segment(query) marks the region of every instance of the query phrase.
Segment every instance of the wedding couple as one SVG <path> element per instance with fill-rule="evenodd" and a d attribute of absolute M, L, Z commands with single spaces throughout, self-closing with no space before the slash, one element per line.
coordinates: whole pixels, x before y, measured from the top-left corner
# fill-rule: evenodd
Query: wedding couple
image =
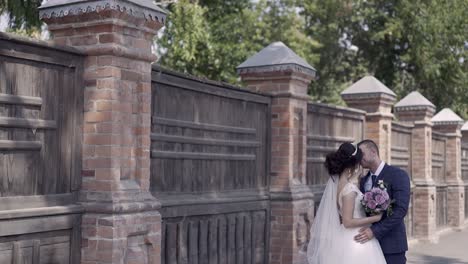
<path fill-rule="evenodd" d="M 406 264 L 406 253 L 408 249 L 404 219 L 408 209 L 410 196 L 410 182 L 407 173 L 396 167 L 388 165 L 380 159 L 378 146 L 372 140 L 364 140 L 356 146 L 350 143 L 343 143 L 336 152 L 327 155 L 325 165 L 330 175 L 311 229 L 311 237 L 307 251 L 308 264 L 386 264 Z M 384 213 L 372 216 L 367 215 L 361 203 L 364 193 L 383 183 L 385 184 L 388 194 L 393 201 L 391 214 Z M 361 176 L 363 168 L 370 170 L 365 176 Z"/>

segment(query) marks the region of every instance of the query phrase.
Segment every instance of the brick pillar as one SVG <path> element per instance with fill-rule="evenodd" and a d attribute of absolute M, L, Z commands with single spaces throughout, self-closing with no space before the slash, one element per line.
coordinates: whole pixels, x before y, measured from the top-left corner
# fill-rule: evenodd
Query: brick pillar
<path fill-rule="evenodd" d="M 122 0 L 80 1 L 49 0 L 40 10 L 41 17 L 47 24 L 55 44 L 73 46 L 88 54 L 85 60 L 84 77 L 84 104 L 82 188 L 80 194 L 80 201 L 86 209 L 82 219 L 82 235 L 81 264 L 119 263 L 160 263 L 161 231 L 161 217 L 158 211 L 160 205 L 149 192 L 150 164 L 151 84 L 151 64 L 155 57 L 151 52 L 153 38 L 162 24 L 165 14 L 149 0 Z"/>
<path fill-rule="evenodd" d="M 307 94 L 308 86 L 315 74 L 315 70 L 281 42 L 277 42 L 270 45 L 239 66 L 238 71 L 242 79 L 250 90 L 265 93 L 272 96 L 271 113 L 271 166 L 270 170 L 271 216 L 270 247 L 270 264 L 283 263 L 306 264 L 305 254 L 309 236 L 309 231 L 313 216 L 313 205 L 312 194 L 306 184 L 306 131 L 307 103 L 309 98 Z M 282 59 L 281 64 L 276 64 Z"/>
<path fill-rule="evenodd" d="M 414 205 L 413 210 L 414 234 L 415 238 L 432 242 L 437 242 L 436 225 L 436 190 L 435 183 L 432 177 L 432 124 L 431 120 L 435 111 L 435 106 L 418 92 L 413 92 L 404 98 L 395 105 L 394 111 L 397 118 L 400 122 L 408 123 L 414 125 L 412 132 L 412 150 L 411 157 L 412 171 L 413 195 L 412 200 Z"/>
<path fill-rule="evenodd" d="M 463 125 L 464 121 L 450 109 L 446 108 L 434 116 L 432 120 L 434 124 L 434 130 L 444 133 L 448 136 L 446 147 L 446 180 L 448 187 L 448 197 L 447 201 L 448 211 L 448 224 L 455 228 L 461 228 L 464 223 L 464 208 L 465 210 L 464 201 L 465 201 L 464 196 L 464 183 L 461 176 L 461 128 Z"/>
<path fill-rule="evenodd" d="M 372 76 L 365 76 L 341 93 L 342 97 L 349 107 L 355 108 L 366 111 L 366 121 L 365 138 L 374 140 L 378 144 L 380 152 L 380 158 L 385 162 L 390 163 L 391 153 L 391 129 L 393 117 L 391 110 L 396 97 L 396 95 L 388 88 L 378 80 Z"/>

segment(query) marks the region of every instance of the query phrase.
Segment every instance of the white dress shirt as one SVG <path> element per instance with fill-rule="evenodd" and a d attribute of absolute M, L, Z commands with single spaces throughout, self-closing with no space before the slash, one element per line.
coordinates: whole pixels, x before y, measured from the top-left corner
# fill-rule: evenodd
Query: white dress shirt
<path fill-rule="evenodd" d="M 382 160 L 379 166 L 375 172 L 370 171 L 371 175 L 376 175 L 378 177 L 382 171 L 385 165 L 385 162 L 383 161 Z M 372 178 L 373 177 L 369 176 L 366 182 L 364 187 L 365 191 L 369 191 L 372 187 Z"/>

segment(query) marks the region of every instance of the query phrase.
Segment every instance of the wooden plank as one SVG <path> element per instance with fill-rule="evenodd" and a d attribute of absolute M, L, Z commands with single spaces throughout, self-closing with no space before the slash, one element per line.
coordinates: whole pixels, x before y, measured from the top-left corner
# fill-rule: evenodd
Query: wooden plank
<path fill-rule="evenodd" d="M 405 153 L 397 153 L 393 152 L 392 154 L 391 152 L 391 159 L 409 160 L 410 159 L 410 155 Z"/>
<path fill-rule="evenodd" d="M 56 230 L 71 229 L 73 225 L 73 221 L 74 219 L 73 215 L 62 215 L 58 216 L 54 216 L 39 218 L 19 219 L 2 221 L 2 224 L 0 226 L 0 236 L 7 236 L 23 234 Z"/>
<path fill-rule="evenodd" d="M 228 233 L 226 219 L 225 215 L 221 215 L 217 217 L 219 221 L 218 224 L 218 245 L 219 251 L 218 249 L 219 259 L 219 263 L 227 263 L 227 251 Z"/>
<path fill-rule="evenodd" d="M 307 149 L 309 151 L 324 152 L 326 153 L 331 152 L 335 152 L 337 149 L 337 147 L 327 146 L 307 146 L 306 150 Z"/>
<path fill-rule="evenodd" d="M 405 152 L 409 152 L 409 148 L 408 147 L 396 146 L 391 146 L 391 151 Z"/>
<path fill-rule="evenodd" d="M 14 242 L 13 245 L 13 264 L 22 264 L 21 257 L 20 247 L 19 242 Z"/>
<path fill-rule="evenodd" d="M 214 124 L 195 122 L 187 121 L 157 117 L 152 117 L 153 124 L 171 126 L 189 128 L 196 129 L 212 131 L 226 132 L 231 133 L 252 134 L 256 134 L 256 129 L 243 127 L 227 126 Z"/>
<path fill-rule="evenodd" d="M 169 193 L 153 193 L 158 199 L 161 203 L 163 207 L 179 206 L 184 205 L 207 205 L 211 204 L 228 203 L 236 203 L 256 201 L 260 201 L 269 200 L 269 190 L 266 188 L 260 188 L 256 189 L 240 190 L 219 191 L 211 192 L 183 193 L 179 192 Z"/>
<path fill-rule="evenodd" d="M 249 91 L 235 90 L 230 87 L 222 86 L 216 86 L 205 83 L 200 82 L 200 81 L 183 78 L 168 74 L 163 74 L 152 71 L 152 81 L 156 83 L 156 87 L 159 86 L 165 86 L 174 87 L 187 90 L 195 91 L 201 93 L 209 94 L 226 98 L 229 98 L 266 104 L 270 104 L 271 100 L 268 96 L 257 94 Z"/>
<path fill-rule="evenodd" d="M 199 238 L 198 242 L 199 248 L 199 263 L 202 264 L 207 264 L 209 263 L 208 254 L 208 243 L 209 236 L 208 231 L 209 233 L 208 226 L 208 221 L 205 219 L 200 219 L 199 234 Z"/>
<path fill-rule="evenodd" d="M 244 154 L 228 154 L 208 153 L 186 152 L 158 151 L 155 150 L 151 151 L 151 158 L 169 159 L 181 159 L 204 160 L 233 160 L 250 161 L 256 159 L 256 155 Z"/>
<path fill-rule="evenodd" d="M 4 220 L 8 219 L 10 220 L 18 218 L 32 217 L 45 216 L 65 214 L 73 214 L 80 213 L 84 212 L 84 208 L 80 205 L 70 205 L 68 206 L 51 206 L 36 208 L 26 208 L 11 210 L 0 211 L 0 220 Z"/>
<path fill-rule="evenodd" d="M 20 118 L 4 117 L 0 117 L 0 127 L 19 128 L 43 129 L 56 129 L 58 124 L 54 121 L 50 120 L 30 119 Z"/>
<path fill-rule="evenodd" d="M 59 53 L 65 53 L 66 56 L 72 57 L 85 56 L 86 54 L 82 51 L 76 48 L 68 46 L 63 46 L 59 45 L 46 41 L 39 40 L 11 33 L 0 32 L 0 40 L 7 43 L 11 43 L 13 47 L 21 46 L 26 47 L 24 48 L 29 49 L 33 48 L 40 51 L 46 50 L 50 50 Z"/>
<path fill-rule="evenodd" d="M 26 196 L 4 197 L 0 197 L 0 211 L 5 210 L 23 209 L 30 208 L 42 207 L 61 206 L 69 205 L 75 203 L 78 199 L 78 193 L 69 193 L 65 194 L 40 195 L 34 196 Z"/>
<path fill-rule="evenodd" d="M 365 122 L 365 113 L 364 111 L 351 108 L 337 106 L 319 103 L 309 102 L 307 108 L 308 116 L 313 115 L 323 116 L 330 117 L 337 117 L 337 118 L 353 120 L 359 122 Z"/>
<path fill-rule="evenodd" d="M 5 243 L 0 243 L 0 263 L 4 263 L 8 264 L 13 263 L 13 257 L 14 259 L 13 250 L 13 244 L 9 242 Z"/>
<path fill-rule="evenodd" d="M 24 47 L 16 46 L 11 43 L 0 40 L 1 45 L 0 46 L 0 56 L 10 57 L 12 58 L 25 60 L 32 61 L 43 64 L 48 64 L 55 65 L 63 67 L 75 67 L 76 58 L 75 60 L 70 57 L 65 55 L 60 58 L 51 54 L 51 56 L 47 56 L 39 55 L 39 52 L 36 54 L 32 52 L 27 52 L 28 47 Z M 41 54 L 48 54 L 47 50 Z M 8 45 L 10 49 L 6 49 L 7 48 Z M 68 59 L 63 59 L 66 57 Z"/>
<path fill-rule="evenodd" d="M 198 248 L 199 242 L 199 223 L 194 221 L 190 221 L 189 226 L 189 263 L 192 264 L 198 264 L 199 262 L 199 246 Z"/>
<path fill-rule="evenodd" d="M 325 157 L 311 157 L 306 159 L 308 163 L 309 162 L 314 163 L 318 163 L 323 164 L 321 163 L 325 162 Z"/>
<path fill-rule="evenodd" d="M 241 212 L 255 211 L 264 209 L 269 207 L 269 201 L 251 201 L 253 202 L 231 203 L 224 203 L 210 204 L 198 205 L 194 204 L 166 207 L 160 209 L 161 214 L 166 218 L 179 217 L 197 215 L 210 215 L 230 213 Z"/>
<path fill-rule="evenodd" d="M 355 139 L 351 137 L 334 136 L 322 135 L 309 135 L 308 134 L 307 139 L 310 140 L 327 141 L 343 143 L 346 142 L 350 142 L 350 143 L 355 141 Z"/>
<path fill-rule="evenodd" d="M 41 241 L 37 239 L 36 238 L 33 242 L 33 264 L 41 264 L 39 263 L 40 259 L 40 247 Z"/>
<path fill-rule="evenodd" d="M 268 259 L 268 255 L 266 253 L 266 247 L 268 243 L 268 238 L 265 233 L 266 218 L 264 212 L 260 211 L 261 212 L 253 212 L 253 238 L 254 246 L 253 244 L 254 250 L 254 264 L 262 264 L 267 263 Z"/>
<path fill-rule="evenodd" d="M 209 225 L 208 230 L 209 232 L 208 244 L 209 255 L 208 253 L 209 259 L 209 264 L 217 264 L 219 263 L 218 258 L 218 245 L 219 247 L 218 240 L 218 220 L 215 216 L 215 218 L 211 218 L 209 221 Z"/>
<path fill-rule="evenodd" d="M 84 87 L 83 69 L 84 61 L 81 57 L 78 63 L 77 61 L 77 65 L 74 78 L 73 93 L 73 106 L 75 107 L 75 111 L 73 111 L 71 119 L 72 119 L 74 129 L 72 129 L 72 140 L 70 141 L 73 148 L 71 151 L 71 158 L 72 162 L 71 173 L 71 191 L 78 191 L 81 189 L 82 175 L 82 151 L 83 145 L 82 141 L 83 135 L 82 136 L 83 131 L 82 127 L 84 122 L 84 111 L 81 109 L 84 109 L 84 93 L 82 87 Z"/>
<path fill-rule="evenodd" d="M 409 166 L 409 162 L 396 162 L 392 160 L 391 165 L 398 167 L 407 167 Z"/>
<path fill-rule="evenodd" d="M 4 140 L 0 140 L 0 151 L 22 151 L 27 150 L 36 151 L 41 150 L 43 144 L 39 141 L 24 141 Z"/>
<path fill-rule="evenodd" d="M 175 223 L 167 223 L 166 226 L 166 238 L 165 236 L 166 241 L 166 245 L 165 249 L 166 253 L 165 255 L 166 257 L 165 262 L 168 263 L 177 263 L 177 252 L 178 248 L 177 241 L 177 224 Z"/>
<path fill-rule="evenodd" d="M 236 215 L 234 214 L 229 214 L 227 217 L 227 228 L 228 226 L 227 235 L 227 264 L 236 264 Z"/>
<path fill-rule="evenodd" d="M 35 106 L 40 107 L 42 104 L 42 98 L 38 97 L 24 96 L 15 95 L 0 93 L 0 104 L 22 105 L 27 106 Z"/>
<path fill-rule="evenodd" d="M 189 260 L 188 251 L 189 247 L 188 246 L 189 241 L 188 240 L 189 234 L 188 223 L 187 221 L 183 221 L 179 223 L 178 224 L 178 231 L 179 229 L 178 236 L 178 242 L 179 240 L 178 247 L 178 252 L 179 250 L 178 259 L 178 264 L 189 264 Z"/>
<path fill-rule="evenodd" d="M 250 147 L 260 147 L 261 143 L 257 141 L 248 141 L 224 140 L 208 138 L 201 138 L 181 136 L 170 135 L 166 134 L 162 134 L 152 133 L 150 138 L 154 141 L 158 141 L 169 142 L 189 144 L 207 145 L 222 146 L 227 146 Z"/>
<path fill-rule="evenodd" d="M 239 264 L 244 264 L 244 247 L 245 243 L 244 236 L 244 218 L 242 213 L 236 216 L 236 225 L 235 229 L 236 229 L 235 235 L 236 247 L 236 263 Z"/>
<path fill-rule="evenodd" d="M 244 262 L 245 264 L 249 264 L 253 263 L 253 256 L 252 251 L 253 253 L 252 242 L 252 216 L 250 213 L 244 216 Z"/>

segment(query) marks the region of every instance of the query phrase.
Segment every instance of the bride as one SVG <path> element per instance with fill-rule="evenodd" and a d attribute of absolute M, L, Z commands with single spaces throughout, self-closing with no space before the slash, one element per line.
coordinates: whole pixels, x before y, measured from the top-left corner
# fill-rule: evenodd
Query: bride
<path fill-rule="evenodd" d="M 328 154 L 326 158 L 325 165 L 330 175 L 328 182 L 325 189 L 313 224 L 311 228 L 311 238 L 308 245 L 307 256 L 309 264 L 339 264 L 343 263 L 352 264 L 385 264 L 386 262 L 379 243 L 375 238 L 363 244 L 356 242 L 353 238 L 359 233 L 359 229 L 370 225 L 381 220 L 382 215 L 367 217 L 360 202 L 363 196 L 359 189 L 354 183 L 361 172 L 361 168 L 359 164 L 362 158 L 362 153 L 358 147 L 350 143 L 343 143 L 336 152 Z"/>

